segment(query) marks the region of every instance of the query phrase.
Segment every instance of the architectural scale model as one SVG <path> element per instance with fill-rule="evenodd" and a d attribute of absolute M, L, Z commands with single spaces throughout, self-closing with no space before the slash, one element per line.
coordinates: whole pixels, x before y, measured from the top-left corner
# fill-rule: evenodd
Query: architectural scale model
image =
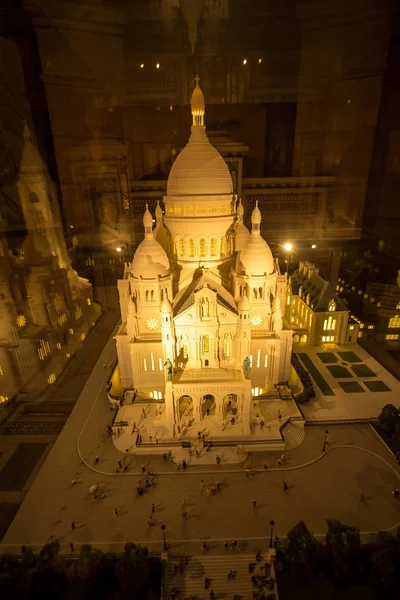
<path fill-rule="evenodd" d="M 205 106 L 203 94 L 197 79 L 191 100 L 191 109 L 193 120 L 189 142 L 175 160 L 168 179 L 167 194 L 164 198 L 165 217 L 160 206 L 156 208 L 156 226 L 153 230 L 153 217 L 147 208 L 143 218 L 145 237 L 135 252 L 132 262 L 126 264 L 124 278 L 118 282 L 122 323 L 116 337 L 121 383 L 125 390 L 131 390 L 136 400 L 155 399 L 165 403 L 163 422 L 171 439 L 179 434 L 185 419 L 197 423 L 210 416 L 223 428 L 226 418 L 240 425 L 241 435 L 250 435 L 252 398 L 268 397 L 268 391 L 274 390 L 279 383 L 288 381 L 292 348 L 292 332 L 281 318 L 287 295 L 287 277 L 281 273 L 268 245 L 260 233 L 261 214 L 257 205 L 252 211 L 251 232 L 244 226 L 242 204 L 233 193 L 232 179 L 225 161 L 209 141 L 204 123 Z"/>

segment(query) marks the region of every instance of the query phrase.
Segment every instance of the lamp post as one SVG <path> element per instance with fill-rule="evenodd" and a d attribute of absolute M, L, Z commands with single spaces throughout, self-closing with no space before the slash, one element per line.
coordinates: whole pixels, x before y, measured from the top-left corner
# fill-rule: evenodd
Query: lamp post
<path fill-rule="evenodd" d="M 323 446 L 322 450 L 324 453 L 326 448 L 328 437 L 329 431 L 326 428 L 325 433 L 324 443 Z"/>
<path fill-rule="evenodd" d="M 167 550 L 166 535 L 165 533 L 166 527 L 165 523 L 164 525 L 163 523 L 161 526 L 161 529 L 163 533 L 163 542 L 164 546 L 163 547 L 165 553 Z"/>
<path fill-rule="evenodd" d="M 284 248 L 287 252 L 287 274 L 289 278 L 289 270 L 290 258 L 290 254 L 293 249 L 293 245 L 289 242 L 288 242 L 284 244 Z"/>
<path fill-rule="evenodd" d="M 275 525 L 274 519 L 273 521 L 272 519 L 269 524 L 270 524 L 270 542 L 269 547 L 272 548 L 273 548 L 273 529 Z"/>

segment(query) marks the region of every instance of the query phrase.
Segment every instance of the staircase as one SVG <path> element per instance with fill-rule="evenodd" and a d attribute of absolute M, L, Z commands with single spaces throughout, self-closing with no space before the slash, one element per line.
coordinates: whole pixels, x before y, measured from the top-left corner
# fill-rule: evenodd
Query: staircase
<path fill-rule="evenodd" d="M 223 598 L 230 600 L 235 597 L 239 600 L 251 600 L 253 596 L 253 585 L 249 571 L 249 562 L 256 564 L 253 575 L 265 575 L 265 563 L 268 559 L 268 553 L 263 554 L 263 559 L 260 563 L 256 563 L 254 554 L 243 554 L 230 551 L 225 555 L 211 555 L 190 556 L 187 565 L 183 567 L 183 573 L 179 573 L 180 557 L 176 556 L 169 556 L 164 571 L 164 589 L 163 600 L 170 600 L 173 596 L 172 589 L 180 590 L 177 599 L 210 600 L 210 590 L 214 591 L 216 599 Z M 208 589 L 205 589 L 204 584 L 205 577 L 211 580 Z M 229 570 L 233 571 L 236 575 L 235 579 L 228 579 Z M 267 597 L 272 599 L 276 597 L 274 589 Z"/>
<path fill-rule="evenodd" d="M 282 433 L 284 440 L 286 449 L 293 448 L 299 445 L 303 441 L 304 437 L 304 428 L 300 426 L 296 425 L 290 422 L 282 429 Z"/>
<path fill-rule="evenodd" d="M 172 450 L 172 455 L 175 463 L 178 463 L 185 459 L 188 465 L 205 465 L 216 464 L 216 457 L 218 454 L 221 459 L 221 465 L 242 463 L 247 460 L 248 452 L 240 446 L 216 447 L 207 452 L 200 442 L 198 445 L 192 443 L 192 456 L 189 456 L 189 450 L 184 448 L 179 448 Z M 195 453 L 196 449 L 199 451 L 200 455 L 198 458 Z"/>

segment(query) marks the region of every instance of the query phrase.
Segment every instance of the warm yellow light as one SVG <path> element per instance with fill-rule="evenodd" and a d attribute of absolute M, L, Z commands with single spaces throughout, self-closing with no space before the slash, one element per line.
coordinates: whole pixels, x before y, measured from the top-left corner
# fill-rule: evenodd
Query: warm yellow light
<path fill-rule="evenodd" d="M 141 69 L 145 68 L 144 67 L 144 63 L 141 63 L 140 66 Z"/>
<path fill-rule="evenodd" d="M 246 65 L 247 63 L 247 59 L 243 59 L 243 65 Z"/>
<path fill-rule="evenodd" d="M 259 58 L 258 61 L 259 64 L 263 63 L 262 62 L 262 58 Z"/>
<path fill-rule="evenodd" d="M 160 68 L 160 64 L 158 62 L 156 65 L 157 70 L 158 69 Z"/>
<path fill-rule="evenodd" d="M 121 250 L 121 247 L 117 247 L 116 250 L 117 252 L 121 252 L 122 248 Z"/>
<path fill-rule="evenodd" d="M 72 225 L 70 225 L 70 228 L 74 228 L 74 226 Z"/>
<path fill-rule="evenodd" d="M 317 247 L 317 245 L 316 244 L 312 244 L 311 247 L 312 249 L 316 249 Z"/>
<path fill-rule="evenodd" d="M 293 247 L 293 246 L 290 242 L 284 244 L 284 249 L 288 252 L 292 251 Z"/>

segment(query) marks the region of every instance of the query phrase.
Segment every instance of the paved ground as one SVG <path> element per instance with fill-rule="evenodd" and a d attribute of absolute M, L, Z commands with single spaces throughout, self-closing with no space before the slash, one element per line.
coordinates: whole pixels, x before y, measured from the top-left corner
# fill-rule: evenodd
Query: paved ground
<path fill-rule="evenodd" d="M 127 474 L 116 474 L 116 461 L 124 456 L 115 449 L 105 430 L 112 417 L 104 385 L 108 376 L 102 365 L 115 359 L 115 343 L 111 335 L 66 425 L 3 541 L 2 550 L 12 549 L 23 543 L 42 545 L 53 536 L 59 537 L 65 551 L 70 540 L 76 544 L 89 543 L 105 549 L 121 549 L 126 540 L 145 543 L 155 550 L 161 549 L 161 523 L 167 524 L 167 536 L 176 550 L 197 555 L 202 538 L 208 539 L 213 553 L 223 551 L 223 540 L 238 538 L 248 550 L 266 543 L 268 535 L 267 524 L 272 517 L 276 522 L 278 535 L 283 536 L 298 520 L 303 519 L 317 535 L 326 531 L 325 518 L 335 518 L 360 527 L 364 533 L 395 526 L 400 519 L 400 505 L 391 494 L 392 488 L 400 486 L 396 462 L 369 425 L 341 425 L 330 427 L 330 449 L 321 456 L 325 427 L 308 426 L 304 443 L 287 453 L 287 466 L 280 468 L 276 465 L 277 455 L 257 454 L 253 460 L 259 470 L 254 477 L 247 477 L 242 466 L 194 466 L 184 473 L 177 472 L 174 465 L 164 465 L 161 457 L 151 459 L 148 466 L 158 473 L 158 485 L 140 498 L 136 495 L 136 488 L 142 459 L 127 458 L 129 466 Z M 95 501 L 88 488 L 96 482 L 104 482 L 106 490 L 105 499 Z M 211 498 L 204 490 L 218 479 L 223 483 L 221 493 Z M 149 527 L 147 523 L 152 503 L 156 505 L 155 526 Z M 182 519 L 182 498 L 189 518 Z M 290 485 L 286 493 L 282 488 L 283 479 Z M 95 468 L 92 462 L 97 454 L 101 459 Z M 268 456 L 269 468 L 264 472 L 263 462 Z M 361 490 L 367 495 L 363 504 L 360 500 Z M 71 524 L 74 519 L 78 528 L 72 533 Z M 252 500 L 258 500 L 257 510 L 252 509 Z M 71 480 L 75 476 L 79 482 L 72 487 Z"/>
<path fill-rule="evenodd" d="M 334 395 L 324 395 L 316 384 L 315 387 L 316 399 L 306 405 L 302 405 L 302 411 L 308 421 L 359 419 L 376 418 L 385 404 L 393 403 L 396 407 L 399 403 L 400 389 L 400 382 L 387 371 L 358 344 L 342 346 L 334 344 L 326 344 L 323 349 L 319 346 L 311 346 L 304 344 L 297 344 L 293 347 L 295 352 L 306 352 L 309 357 L 323 378 L 334 393 Z M 348 371 L 351 377 L 346 376 L 342 381 L 358 383 L 363 390 L 359 392 L 347 393 L 340 385 L 341 379 L 333 376 L 328 367 L 334 365 L 324 364 L 317 354 L 325 351 L 336 355 L 338 351 L 353 351 L 363 362 L 359 364 L 367 366 L 377 377 L 357 376 L 352 367 L 352 363 L 348 362 L 344 368 Z M 381 391 L 375 392 L 369 391 L 365 381 L 382 381 L 391 391 Z M 341 366 L 343 361 L 340 357 L 336 365 Z"/>

